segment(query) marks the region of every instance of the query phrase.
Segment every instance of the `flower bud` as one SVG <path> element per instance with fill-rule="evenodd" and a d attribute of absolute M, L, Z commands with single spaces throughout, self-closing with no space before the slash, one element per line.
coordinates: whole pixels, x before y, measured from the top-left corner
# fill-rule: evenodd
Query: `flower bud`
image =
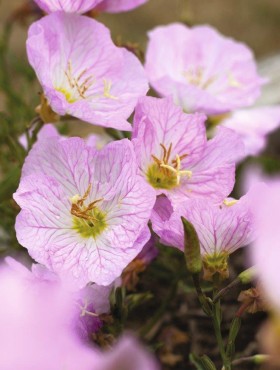
<path fill-rule="evenodd" d="M 198 274 L 201 272 L 202 268 L 202 262 L 200 250 L 200 245 L 197 233 L 193 225 L 183 217 L 181 217 L 183 225 L 184 231 L 184 252 L 185 254 L 186 264 L 188 271 L 192 274 Z"/>

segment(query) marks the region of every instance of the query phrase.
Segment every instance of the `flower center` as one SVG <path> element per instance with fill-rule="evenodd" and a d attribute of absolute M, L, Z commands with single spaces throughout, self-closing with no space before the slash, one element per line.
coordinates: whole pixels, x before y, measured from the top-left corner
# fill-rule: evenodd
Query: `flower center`
<path fill-rule="evenodd" d="M 187 71 L 183 72 L 184 77 L 186 78 L 189 84 L 194 85 L 201 88 L 205 90 L 216 80 L 216 76 L 212 76 L 207 79 L 205 79 L 204 74 L 204 70 L 202 67 L 198 66 L 199 67 L 190 67 Z"/>
<path fill-rule="evenodd" d="M 221 76 L 217 75 L 214 75 L 207 78 L 205 76 L 205 71 L 203 67 L 199 66 L 195 67 L 189 67 L 186 72 L 184 70 L 183 75 L 187 80 L 189 84 L 194 85 L 204 90 L 207 90 L 214 82 L 218 80 Z M 227 72 L 225 72 L 225 76 L 227 80 L 227 83 L 229 87 L 237 88 L 241 88 L 242 84 L 237 80 L 231 71 Z"/>
<path fill-rule="evenodd" d="M 153 163 L 149 166 L 147 170 L 146 175 L 148 181 L 154 188 L 161 189 L 171 189 L 179 185 L 181 180 L 181 176 L 187 176 L 189 179 L 192 175 L 192 171 L 186 170 L 181 170 L 181 163 L 182 159 L 186 158 L 188 154 L 184 154 L 180 156 L 177 153 L 174 160 L 170 160 L 172 147 L 172 142 L 168 148 L 164 144 L 160 144 L 163 151 L 161 158 L 157 158 L 155 155 L 152 155 Z"/>
<path fill-rule="evenodd" d="M 71 213 L 73 221 L 73 229 L 77 231 L 83 238 L 88 238 L 92 237 L 95 238 L 101 234 L 107 227 L 106 216 L 105 212 L 103 212 L 95 205 L 103 200 L 101 199 L 96 200 L 86 205 L 84 203 L 90 194 L 91 188 L 91 184 L 89 184 L 88 188 L 83 196 L 76 195 L 71 198 L 71 202 L 72 204 L 71 209 Z"/>
<path fill-rule="evenodd" d="M 101 80 L 103 86 L 100 92 L 92 93 L 89 90 L 95 85 L 97 81 L 93 75 L 88 75 L 88 70 L 84 69 L 79 75 L 75 77 L 73 71 L 71 60 L 68 61 L 66 72 L 64 72 L 66 78 L 61 86 L 56 88 L 56 90 L 64 94 L 66 99 L 69 103 L 73 103 L 80 100 L 85 99 L 101 98 L 103 97 L 116 100 L 118 98 L 111 94 L 112 82 L 106 79 Z"/>
<path fill-rule="evenodd" d="M 207 280 L 212 281 L 215 274 L 219 276 L 221 280 L 227 279 L 229 274 L 228 267 L 228 261 L 229 253 L 225 251 L 222 251 L 218 253 L 209 254 L 204 256 L 203 259 L 204 275 L 204 279 Z"/>

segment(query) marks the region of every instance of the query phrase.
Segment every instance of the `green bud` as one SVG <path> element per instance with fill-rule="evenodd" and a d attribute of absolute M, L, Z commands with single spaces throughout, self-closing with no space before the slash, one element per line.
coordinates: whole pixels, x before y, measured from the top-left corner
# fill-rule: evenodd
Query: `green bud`
<path fill-rule="evenodd" d="M 254 356 L 253 355 L 254 361 L 254 363 L 258 365 L 265 363 L 271 358 L 269 357 L 271 356 L 262 354 L 258 354 Z"/>
<path fill-rule="evenodd" d="M 198 274 L 201 272 L 202 268 L 202 261 L 200 251 L 200 245 L 198 236 L 196 231 L 193 225 L 183 217 L 181 217 L 184 229 L 184 250 L 186 262 L 186 264 L 188 271 L 192 274 Z"/>
<path fill-rule="evenodd" d="M 254 278 L 256 274 L 256 271 L 254 267 L 252 267 L 242 272 L 238 275 L 238 278 L 242 284 L 247 284 L 251 282 Z"/>

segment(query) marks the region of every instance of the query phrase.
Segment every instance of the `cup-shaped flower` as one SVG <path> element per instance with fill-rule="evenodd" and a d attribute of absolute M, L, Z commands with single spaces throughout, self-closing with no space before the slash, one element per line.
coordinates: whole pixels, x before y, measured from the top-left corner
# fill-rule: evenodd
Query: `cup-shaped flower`
<path fill-rule="evenodd" d="M 49 15 L 32 24 L 29 30 L 27 44 L 28 59 L 34 69 L 43 89 L 45 95 L 53 111 L 60 115 L 68 114 L 93 124 L 125 130 L 131 130 L 131 126 L 127 121 L 135 106 L 139 97 L 145 95 L 148 89 L 144 69 L 138 59 L 130 52 L 123 48 L 119 48 L 114 45 L 111 39 L 109 30 L 103 25 L 88 17 L 58 12 Z"/>
<path fill-rule="evenodd" d="M 147 184 L 137 173 L 138 169 L 132 144 L 127 139 L 109 144 L 99 151 L 89 146 L 80 138 L 61 139 L 53 137 L 52 140 L 40 140 L 30 152 L 23 167 L 23 174 L 18 190 L 13 196 L 22 209 L 16 220 L 16 231 L 19 242 L 26 248 L 34 259 L 67 280 L 75 281 L 79 287 L 89 282 L 94 282 L 101 285 L 108 285 L 120 275 L 122 271 L 136 256 L 149 239 L 150 235 L 147 224 L 155 199 L 155 195 Z"/>
<path fill-rule="evenodd" d="M 131 10 L 147 2 L 149 0 L 103 0 L 96 8 L 97 10 L 111 13 L 115 13 L 127 11 Z"/>
<path fill-rule="evenodd" d="M 41 9 L 48 13 L 50 13 L 58 11 L 63 11 L 69 13 L 84 13 L 96 7 L 103 0 L 62 0 L 64 1 L 58 0 L 34 0 Z"/>
<path fill-rule="evenodd" d="M 250 155 L 255 156 L 265 149 L 267 141 L 267 135 L 276 129 L 280 126 L 280 106 L 267 106 L 263 107 L 258 107 L 249 109 L 237 110 L 221 121 L 221 125 L 230 128 L 239 134 L 244 142 L 245 150 L 244 155 L 240 159 Z"/>
<path fill-rule="evenodd" d="M 160 237 L 162 243 L 170 246 L 177 247 L 184 252 L 184 233 L 181 216 L 188 220 L 194 227 L 198 236 L 205 270 L 209 277 L 218 272 L 225 277 L 227 273 L 227 264 L 228 256 L 238 249 L 250 243 L 253 239 L 255 230 L 253 220 L 253 215 L 251 207 L 251 197 L 250 192 L 238 200 L 228 198 L 219 204 L 215 204 L 208 200 L 192 199 L 182 203 L 175 208 L 173 208 L 169 200 L 164 195 L 158 198 L 151 216 L 153 229 Z"/>
<path fill-rule="evenodd" d="M 174 104 L 171 97 L 160 99 L 149 97 L 144 97 L 139 100 L 136 109 L 132 136 L 139 167 L 142 175 L 150 186 L 157 191 L 157 195 L 165 194 L 175 203 L 180 202 L 187 197 L 210 198 L 218 202 L 223 200 L 232 190 L 234 183 L 235 166 L 234 161 L 238 153 L 243 153 L 243 144 L 239 136 L 231 130 L 223 127 L 219 128 L 217 136 L 207 142 L 204 122 L 206 118 L 204 114 L 185 114 L 180 107 Z"/>
<path fill-rule="evenodd" d="M 149 41 L 146 58 L 146 69 L 149 80 L 154 89 L 163 96 L 172 95 L 176 103 L 180 105 L 188 112 L 203 112 L 207 114 L 217 114 L 227 112 L 242 107 L 252 105 L 260 93 L 260 86 L 265 81 L 258 76 L 255 62 L 251 50 L 245 45 L 223 36 L 210 26 L 198 26 L 191 28 L 184 25 L 175 23 L 167 26 L 158 27 L 149 33 Z"/>

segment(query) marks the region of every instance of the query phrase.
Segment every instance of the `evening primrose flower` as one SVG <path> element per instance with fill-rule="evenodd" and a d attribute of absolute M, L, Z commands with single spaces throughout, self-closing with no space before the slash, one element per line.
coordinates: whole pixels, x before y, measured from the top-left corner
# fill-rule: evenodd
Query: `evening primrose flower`
<path fill-rule="evenodd" d="M 103 0 L 62 0 L 64 1 L 58 0 L 34 0 L 41 9 L 48 13 L 51 13 L 57 11 L 63 11 L 69 13 L 84 13 L 92 9 L 98 5 Z"/>
<path fill-rule="evenodd" d="M 29 61 L 34 69 L 41 84 L 45 95 L 53 111 L 60 115 L 68 114 L 96 125 L 126 130 L 131 130 L 131 126 L 127 121 L 135 106 L 139 97 L 145 95 L 148 89 L 147 81 L 143 67 L 135 56 L 124 48 L 119 48 L 114 45 L 111 39 L 109 30 L 103 25 L 88 17 L 60 12 L 56 12 L 49 15 L 32 24 L 28 32 L 27 51 Z"/>
<path fill-rule="evenodd" d="M 160 237 L 161 243 L 178 248 L 184 252 L 184 231 L 181 216 L 188 220 L 194 227 L 197 233 L 199 239 L 204 266 L 205 276 L 209 280 L 216 272 L 222 277 L 228 277 L 228 259 L 229 255 L 238 249 L 249 244 L 253 240 L 255 228 L 253 222 L 253 215 L 251 207 L 251 195 L 249 193 L 238 200 L 231 198 L 227 198 L 222 202 L 215 204 L 209 200 L 193 199 L 183 202 L 174 209 L 169 200 L 163 196 L 159 197 L 156 203 L 151 217 L 152 221 L 153 229 Z"/>
<path fill-rule="evenodd" d="M 280 106 L 267 106 L 263 107 L 258 107 L 247 109 L 238 110 L 230 114 L 221 121 L 220 124 L 233 130 L 239 134 L 244 142 L 245 150 L 244 154 L 240 159 L 250 155 L 255 156 L 265 149 L 268 134 L 277 129 L 280 125 Z"/>
<path fill-rule="evenodd" d="M 255 200 L 253 206 L 256 222 L 256 228 L 258 231 L 257 237 L 250 250 L 252 263 L 255 264 L 259 281 L 265 294 L 272 306 L 272 308 L 279 316 L 280 308 L 280 294 L 279 261 L 280 255 L 279 251 L 280 225 L 279 226 L 280 214 L 280 178 L 278 177 L 272 180 L 264 179 L 265 183 L 261 187 L 257 187 L 255 193 Z"/>
<path fill-rule="evenodd" d="M 156 190 L 157 195 L 165 194 L 175 203 L 179 203 L 186 197 L 210 198 L 218 202 L 223 200 L 232 190 L 234 183 L 235 166 L 234 161 L 236 157 L 243 152 L 243 145 L 238 135 L 231 130 L 223 127 L 219 128 L 217 135 L 211 140 L 207 142 L 204 122 L 206 118 L 204 114 L 186 114 L 172 102 L 172 98 L 159 99 L 150 97 L 145 97 L 140 99 L 135 112 L 133 131 L 132 136 L 140 172 L 150 187 Z"/>
<path fill-rule="evenodd" d="M 175 23 L 170 25 L 158 27 L 150 32 L 145 66 L 148 78 L 153 88 L 162 96 L 172 95 L 175 102 L 180 105 L 188 112 L 202 112 L 208 115 L 223 113 L 253 104 L 260 94 L 260 87 L 264 81 L 258 75 L 255 61 L 251 50 L 245 45 L 223 36 L 210 26 L 198 26 L 190 28 L 183 24 Z"/>
<path fill-rule="evenodd" d="M 80 288 L 89 282 L 94 282 L 100 285 L 108 285 L 119 276 L 124 268 L 136 257 L 151 236 L 147 224 L 155 199 L 155 194 L 137 173 L 137 165 L 132 144 L 127 139 L 109 144 L 99 151 L 89 146 L 80 138 L 61 139 L 52 137 L 52 140 L 42 140 L 33 147 L 24 164 L 20 184 L 14 198 L 22 209 L 17 218 L 15 226 L 19 242 L 26 248 L 34 259 L 67 280 L 74 281 Z"/>
<path fill-rule="evenodd" d="M 0 343 L 1 349 L 0 368 L 9 370 L 20 369 L 25 370 L 48 369 L 59 370 L 63 369 L 74 370 L 78 369 L 85 370 L 92 370 L 97 362 L 97 356 L 94 351 L 80 339 L 71 322 L 77 320 L 77 310 L 73 303 L 72 296 L 58 284 L 41 282 L 35 279 L 29 271 L 19 264 L 15 267 L 15 260 L 12 267 L 2 262 L 0 266 L 0 293 L 1 297 L 0 314 Z"/>

